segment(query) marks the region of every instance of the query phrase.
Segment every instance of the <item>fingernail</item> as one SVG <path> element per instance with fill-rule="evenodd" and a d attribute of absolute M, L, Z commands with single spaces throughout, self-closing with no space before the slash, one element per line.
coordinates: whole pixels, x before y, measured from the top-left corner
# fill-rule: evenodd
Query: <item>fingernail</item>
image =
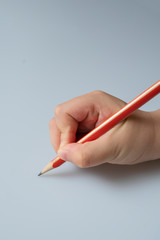
<path fill-rule="evenodd" d="M 67 158 L 68 153 L 67 155 L 68 152 L 65 150 L 60 149 L 58 152 L 58 155 L 62 160 L 67 161 L 68 161 L 68 156 Z"/>

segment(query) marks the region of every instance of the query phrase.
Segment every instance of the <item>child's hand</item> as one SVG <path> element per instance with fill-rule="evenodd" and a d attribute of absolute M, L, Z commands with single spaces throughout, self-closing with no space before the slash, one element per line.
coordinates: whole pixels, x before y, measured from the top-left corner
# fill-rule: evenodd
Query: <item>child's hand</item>
<path fill-rule="evenodd" d="M 157 142 L 159 137 L 157 137 L 156 131 L 160 131 L 160 127 L 157 120 L 154 121 L 158 116 L 157 112 L 146 112 L 137 110 L 126 119 L 107 132 L 102 136 L 96 140 L 81 144 L 75 142 L 94 128 L 103 122 L 109 117 L 125 105 L 125 102 L 106 93 L 101 91 L 95 91 L 90 93 L 89 93 L 73 99 L 57 106 L 55 110 L 55 117 L 50 120 L 50 139 L 53 146 L 60 158 L 66 161 L 70 161 L 80 167 L 89 167 L 98 165 L 107 162 L 117 164 L 133 164 L 149 160 L 155 159 L 160 157 L 159 147 Z"/>

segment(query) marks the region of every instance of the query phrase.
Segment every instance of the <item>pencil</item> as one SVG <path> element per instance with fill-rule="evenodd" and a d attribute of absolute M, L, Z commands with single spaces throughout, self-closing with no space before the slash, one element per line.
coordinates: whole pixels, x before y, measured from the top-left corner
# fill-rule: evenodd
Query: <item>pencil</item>
<path fill-rule="evenodd" d="M 143 105 L 159 93 L 160 93 L 160 80 L 154 84 L 143 92 L 130 102 L 111 116 L 98 126 L 83 137 L 76 143 L 83 143 L 94 140 L 101 136 L 112 128 L 120 122 L 126 118 L 132 113 Z M 63 164 L 65 161 L 61 159 L 57 156 L 57 157 L 49 162 L 46 166 L 38 175 L 39 176 L 50 170 L 54 168 L 56 168 Z"/>

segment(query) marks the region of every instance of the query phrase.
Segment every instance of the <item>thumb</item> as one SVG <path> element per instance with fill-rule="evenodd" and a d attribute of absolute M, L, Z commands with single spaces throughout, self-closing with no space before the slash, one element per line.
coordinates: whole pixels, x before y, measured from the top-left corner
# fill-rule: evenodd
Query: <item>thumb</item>
<path fill-rule="evenodd" d="M 61 148 L 58 152 L 58 156 L 65 161 L 68 161 L 73 163 L 79 167 L 83 168 L 92 167 L 107 162 L 111 162 L 114 156 L 114 145 L 108 139 L 101 137 L 101 138 L 88 142 L 81 144 L 83 143 L 72 143 L 68 144 Z"/>

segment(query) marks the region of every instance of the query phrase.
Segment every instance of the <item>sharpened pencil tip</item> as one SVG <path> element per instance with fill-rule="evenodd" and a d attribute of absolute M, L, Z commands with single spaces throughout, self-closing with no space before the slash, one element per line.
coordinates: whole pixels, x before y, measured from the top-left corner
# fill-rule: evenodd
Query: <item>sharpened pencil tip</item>
<path fill-rule="evenodd" d="M 42 172 L 41 172 L 37 175 L 40 176 L 42 175 Z"/>

